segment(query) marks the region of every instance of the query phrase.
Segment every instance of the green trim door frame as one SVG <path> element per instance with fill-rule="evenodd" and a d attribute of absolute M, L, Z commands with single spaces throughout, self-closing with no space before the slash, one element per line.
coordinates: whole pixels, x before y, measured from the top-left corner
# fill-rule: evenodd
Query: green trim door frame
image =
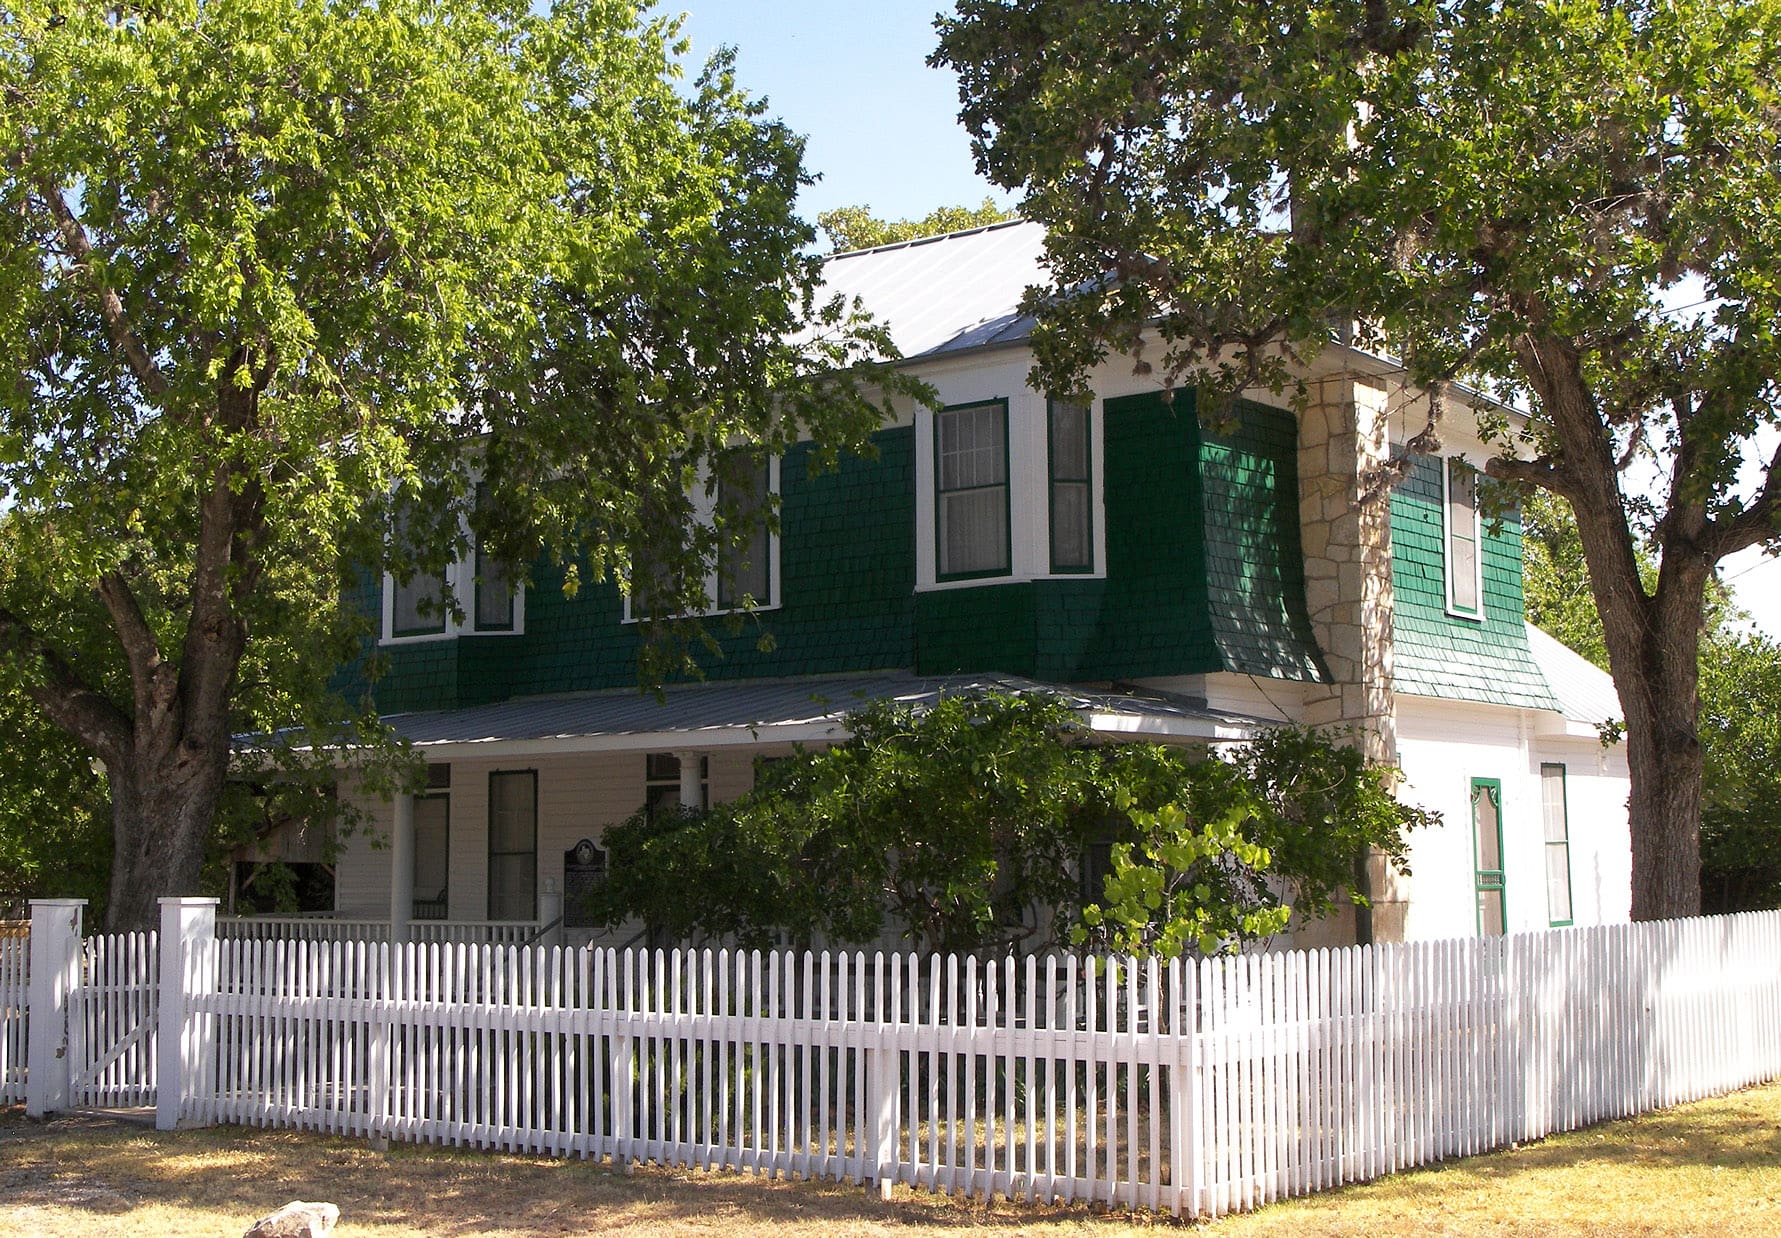
<path fill-rule="evenodd" d="M 1009 401 L 1004 397 L 948 405 L 933 412 L 932 420 L 932 492 L 930 497 L 933 524 L 935 581 L 940 583 L 967 580 L 1005 578 L 1012 575 L 1012 495 L 1013 487 L 1011 431 Z M 975 572 L 946 573 L 941 570 L 944 559 L 940 515 L 942 494 L 959 491 L 943 491 L 941 483 L 941 458 L 940 435 L 941 419 L 945 414 L 998 406 L 1002 414 L 1003 446 L 1004 538 L 1003 567 Z"/>
<path fill-rule="evenodd" d="M 1504 935 L 1507 931 L 1506 900 L 1504 875 L 1501 780 L 1494 778 L 1473 778 L 1470 782 L 1470 807 L 1475 875 L 1476 924 L 1479 936 Z"/>

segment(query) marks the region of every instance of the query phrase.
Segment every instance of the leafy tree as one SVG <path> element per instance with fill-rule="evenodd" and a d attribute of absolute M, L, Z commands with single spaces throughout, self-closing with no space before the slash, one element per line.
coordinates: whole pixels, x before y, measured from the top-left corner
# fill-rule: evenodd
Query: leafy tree
<path fill-rule="evenodd" d="M 324 688 L 360 634 L 337 601 L 356 571 L 437 572 L 477 543 L 493 560 L 522 566 L 544 551 L 571 565 L 570 577 L 632 574 L 631 546 L 647 546 L 654 614 L 690 610 L 718 546 L 741 522 L 692 528 L 689 493 L 702 462 L 738 445 L 778 450 L 809 432 L 832 449 L 860 441 L 882 413 L 862 382 L 904 382 L 860 360 L 888 341 L 842 304 L 818 304 L 814 232 L 793 215 L 802 145 L 739 92 L 721 57 L 686 91 L 676 81 L 677 29 L 623 1 L 565 0 L 546 14 L 500 0 L 248 0 L 117 6 L 22 0 L 0 25 L 0 345 L 17 364 L 0 378 L 0 501 L 10 505 L 0 609 L 0 662 L 44 715 L 105 765 L 114 845 L 109 920 L 116 927 L 152 921 L 156 895 L 193 890 L 228 768 L 231 733 L 309 723 L 319 746 L 347 711 Z M 325 751 L 292 746 L 276 759 L 326 768 Z"/>
<path fill-rule="evenodd" d="M 775 930 L 848 942 L 874 941 L 892 923 L 925 950 L 999 952 L 1046 933 L 1115 949 L 1214 949 L 1278 932 L 1294 909 L 1308 919 L 1331 913 L 1357 857 L 1378 846 L 1402 866 L 1403 831 L 1433 818 L 1395 802 L 1381 775 L 1357 753 L 1304 732 L 1283 729 L 1220 759 L 1149 744 L 1094 746 L 1070 706 L 1058 697 L 970 694 L 944 698 L 926 710 L 877 703 L 849 716 L 850 742 L 767 765 L 754 792 L 706 812 L 650 820 L 641 814 L 606 832 L 612 877 L 589 911 L 599 923 L 641 919 L 664 936 L 680 940 L 702 932 L 760 944 Z M 1082 888 L 1085 852 L 1111 847 L 1111 875 L 1100 890 Z"/>
<path fill-rule="evenodd" d="M 1529 410 L 1488 424 L 1501 449 L 1488 473 L 1569 499 L 1628 726 L 1636 918 L 1682 915 L 1697 910 L 1702 764 L 1696 709 L 1703 595 L 1716 562 L 1739 549 L 1777 540 L 1781 457 L 1758 451 L 1758 429 L 1777 425 L 1781 251 L 1781 3 L 1776 0 L 1610 0 L 1594 5 L 1399 0 L 1279 3 L 1272 0 L 962 0 L 956 18 L 942 19 L 935 63 L 955 68 L 980 167 L 999 185 L 1025 188 L 1022 214 L 1047 226 L 1050 288 L 1031 292 L 1040 383 L 1052 391 L 1077 389 L 1088 366 L 1112 352 L 1134 353 L 1168 383 L 1198 382 L 1214 397 L 1254 385 L 1292 391 L 1305 363 L 1335 336 L 1400 356 L 1405 387 L 1430 393 L 1427 424 L 1410 449 L 1435 450 L 1451 381 L 1469 376 Z M 1660 496 L 1649 502 L 1625 480 L 1628 467 L 1654 457 L 1665 477 Z M 1656 551 L 1656 578 L 1641 578 L 1637 549 L 1643 536 Z M 1678 314 L 1665 297 L 1707 303 Z"/>
<path fill-rule="evenodd" d="M 989 196 L 977 207 L 941 206 L 919 220 L 883 220 L 872 215 L 870 206 L 850 206 L 819 213 L 817 220 L 835 252 L 853 251 L 1009 221 L 1017 217 L 1016 213 L 999 208 Z"/>
<path fill-rule="evenodd" d="M 1705 771 L 1702 818 L 1702 909 L 1711 913 L 1781 906 L 1781 645 L 1767 637 L 1742 631 L 1742 619 L 1718 583 L 1710 589 L 1701 649 L 1701 738 Z M 1575 521 L 1559 499 L 1536 495 L 1524 512 L 1524 579 L 1530 619 L 1600 667 L 1607 663 L 1601 620 L 1583 583 L 1582 553 Z M 1644 570 L 1648 580 L 1656 571 L 1647 559 Z"/>

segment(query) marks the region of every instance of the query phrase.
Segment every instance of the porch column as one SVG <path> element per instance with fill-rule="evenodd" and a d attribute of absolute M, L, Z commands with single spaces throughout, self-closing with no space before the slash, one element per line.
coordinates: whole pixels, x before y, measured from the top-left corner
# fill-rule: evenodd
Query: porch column
<path fill-rule="evenodd" d="M 683 811 L 696 811 L 703 806 L 703 780 L 701 776 L 701 754 L 689 751 L 675 752 L 679 765 L 679 790 L 680 804 Z"/>
<path fill-rule="evenodd" d="M 390 940 L 392 945 L 407 942 L 412 911 L 415 837 L 413 795 L 399 792 L 395 797 L 391 842 Z"/>

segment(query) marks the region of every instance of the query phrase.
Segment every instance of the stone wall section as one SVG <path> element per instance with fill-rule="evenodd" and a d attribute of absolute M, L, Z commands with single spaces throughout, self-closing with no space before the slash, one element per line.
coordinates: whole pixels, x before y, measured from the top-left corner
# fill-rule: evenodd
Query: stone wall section
<path fill-rule="evenodd" d="M 1316 727 L 1353 728 L 1353 740 L 1375 761 L 1396 764 L 1397 752 L 1392 662 L 1393 601 L 1389 494 L 1368 495 L 1390 451 L 1386 388 L 1376 380 L 1355 374 L 1337 374 L 1313 380 L 1310 399 L 1300 413 L 1298 443 L 1301 530 L 1307 611 L 1332 681 L 1308 686 L 1303 722 Z M 1380 856 L 1368 861 L 1373 908 L 1369 919 L 1340 916 L 1295 935 L 1295 945 L 1325 944 L 1312 938 L 1402 940 L 1408 891 L 1406 880 L 1391 872 Z"/>

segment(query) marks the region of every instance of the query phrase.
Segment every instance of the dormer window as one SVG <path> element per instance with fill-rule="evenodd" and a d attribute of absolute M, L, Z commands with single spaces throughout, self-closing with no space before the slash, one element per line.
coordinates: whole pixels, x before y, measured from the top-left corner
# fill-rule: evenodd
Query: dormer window
<path fill-rule="evenodd" d="M 1482 527 L 1478 498 L 1478 471 L 1462 458 L 1454 457 L 1444 461 L 1444 537 L 1447 611 L 1452 615 L 1473 619 L 1483 619 L 1483 590 L 1481 557 Z"/>
<path fill-rule="evenodd" d="M 935 414 L 937 577 L 942 581 L 1009 574 L 1011 565 L 1007 404 L 998 401 L 943 410 Z"/>

